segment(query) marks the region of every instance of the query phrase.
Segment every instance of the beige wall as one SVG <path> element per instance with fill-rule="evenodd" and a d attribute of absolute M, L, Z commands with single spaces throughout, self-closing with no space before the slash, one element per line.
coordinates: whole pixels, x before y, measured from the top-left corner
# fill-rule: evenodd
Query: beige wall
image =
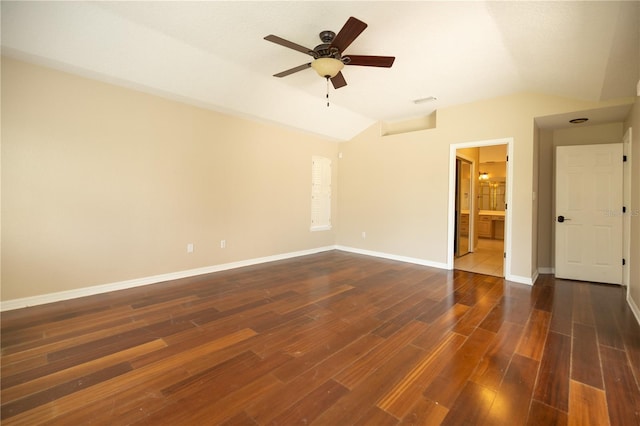
<path fill-rule="evenodd" d="M 540 173 L 539 177 L 538 244 L 538 266 L 545 271 L 550 268 L 554 268 L 555 248 L 555 150 L 557 146 L 621 143 L 623 136 L 623 122 L 607 124 L 550 130 L 543 130 L 539 139 L 539 155 Z"/>
<path fill-rule="evenodd" d="M 480 155 L 479 159 L 480 163 L 495 162 L 505 162 L 507 154 L 506 145 L 495 145 L 491 146 L 485 146 L 480 149 Z"/>
<path fill-rule="evenodd" d="M 554 134 L 553 130 L 536 128 L 537 137 L 536 138 L 538 150 L 538 174 L 537 178 L 538 182 L 537 200 L 538 198 L 537 215 L 538 225 L 536 238 L 537 242 L 536 247 L 538 255 L 537 258 L 537 264 L 542 273 L 551 273 L 553 268 L 554 248 L 552 236 L 554 225 L 554 211 L 552 207 L 553 189 L 553 167 L 552 163 L 554 156 L 553 136 Z"/>
<path fill-rule="evenodd" d="M 539 186 L 540 165 L 539 161 L 540 141 L 540 131 L 534 123 L 533 130 L 533 139 L 532 143 L 533 147 L 532 158 L 533 167 L 532 182 L 532 195 L 531 208 L 533 213 L 532 215 L 531 240 L 532 244 L 531 248 L 532 258 L 531 265 L 533 270 L 532 275 L 537 277 L 539 260 L 538 257 L 538 241 L 537 234 L 539 231 L 539 227 L 538 212 L 540 207 Z"/>
<path fill-rule="evenodd" d="M 336 231 L 310 232 L 311 155 L 327 156 L 337 163 L 338 144 L 303 133 L 233 117 L 9 59 L 2 59 L 2 301 L 27 297 L 249 259 L 334 245 Z M 186 244 L 193 243 L 196 251 L 188 255 Z M 221 239 L 227 240 L 227 249 L 220 249 Z M 334 167 L 334 184 L 337 180 L 337 167 Z M 337 216 L 335 194 L 333 217 Z"/>
<path fill-rule="evenodd" d="M 591 103 L 533 94 L 515 95 L 438 110 L 436 128 L 382 137 L 379 126 L 373 126 L 355 138 L 342 144 L 272 125 L 257 123 L 5 58 L 2 62 L 2 287 L 3 301 L 333 245 L 341 245 L 443 263 L 447 261 L 449 146 L 456 143 L 512 137 L 514 173 L 512 275 L 533 278 L 537 266 L 535 238 L 538 234 L 532 193 L 536 188 L 533 118 L 629 102 Z M 311 155 L 323 155 L 334 159 L 333 231 L 309 233 Z M 195 243 L 195 253 L 186 254 L 186 243 Z M 227 239 L 227 249 L 220 249 L 220 239 Z M 633 135 L 636 148 L 640 134 Z"/>
<path fill-rule="evenodd" d="M 448 235 L 449 157 L 451 144 L 513 137 L 514 142 L 512 163 L 513 171 L 514 199 L 509 204 L 513 214 L 511 274 L 525 279 L 534 277 L 537 272 L 537 253 L 535 242 L 538 232 L 534 218 L 537 213 L 537 201 L 533 200 L 533 192 L 537 185 L 534 181 L 534 166 L 538 161 L 534 154 L 534 118 L 616 104 L 612 102 L 599 104 L 541 95 L 519 94 L 439 110 L 435 129 L 381 137 L 379 126 L 373 126 L 340 147 L 345 156 L 340 160 L 339 223 L 338 241 L 341 245 L 420 259 L 441 264 L 447 262 Z M 360 236 L 364 230 L 367 236 L 365 240 Z"/>
<path fill-rule="evenodd" d="M 632 157 L 631 161 L 632 171 L 632 186 L 631 207 L 630 211 L 631 217 L 631 235 L 630 239 L 631 243 L 631 254 L 629 263 L 630 271 L 630 282 L 628 290 L 629 297 L 633 300 L 635 306 L 640 308 L 640 183 L 640 97 L 637 97 L 633 108 L 629 118 L 625 124 L 625 130 L 630 127 L 632 128 L 632 146 L 631 151 Z"/>

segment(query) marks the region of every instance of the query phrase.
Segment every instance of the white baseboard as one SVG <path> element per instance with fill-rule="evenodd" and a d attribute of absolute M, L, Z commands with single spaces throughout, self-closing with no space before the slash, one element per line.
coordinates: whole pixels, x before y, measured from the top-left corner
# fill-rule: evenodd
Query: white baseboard
<path fill-rule="evenodd" d="M 386 253 L 367 250 L 344 246 L 338 245 L 335 249 L 349 252 L 388 259 L 416 264 L 426 266 L 442 269 L 452 269 L 445 263 L 441 263 L 415 258 L 396 255 Z M 526 277 L 514 275 L 509 275 L 505 277 L 506 280 L 522 284 L 533 285 L 538 276 L 537 272 L 534 277 Z"/>
<path fill-rule="evenodd" d="M 187 270 L 106 284 L 47 294 L 4 301 L 0 301 L 0 312 L 88 296 L 147 285 L 233 269 L 264 263 L 292 258 L 336 249 L 342 251 L 409 263 L 441 269 L 450 269 L 446 263 L 435 262 L 417 258 L 409 257 L 339 245 L 335 245 L 263 257 Z M 510 281 L 529 285 L 533 285 L 538 274 L 533 278 L 511 275 L 504 278 Z"/>
<path fill-rule="evenodd" d="M 555 268 L 551 267 L 539 267 L 538 269 L 538 273 L 541 274 L 555 274 Z"/>
<path fill-rule="evenodd" d="M 417 258 L 403 256 L 380 252 L 361 249 L 345 246 L 337 245 L 335 248 L 339 250 L 359 254 L 404 262 L 442 269 L 450 269 L 446 263 L 435 262 Z"/>
<path fill-rule="evenodd" d="M 629 294 L 627 294 L 627 302 L 633 313 L 637 321 L 639 325 L 640 323 L 640 310 L 635 301 L 631 298 Z"/>
<path fill-rule="evenodd" d="M 335 246 L 327 246 L 318 248 L 263 257 L 187 270 L 106 284 L 58 292 L 23 298 L 9 300 L 0 302 L 0 312 L 66 300 L 147 285 L 216 272 L 296 257 L 332 250 L 336 248 Z"/>
<path fill-rule="evenodd" d="M 538 276 L 536 272 L 535 277 L 529 277 L 514 275 L 508 274 L 510 275 L 505 276 L 505 280 L 518 283 L 521 284 L 530 285 L 530 286 L 534 284 Z"/>

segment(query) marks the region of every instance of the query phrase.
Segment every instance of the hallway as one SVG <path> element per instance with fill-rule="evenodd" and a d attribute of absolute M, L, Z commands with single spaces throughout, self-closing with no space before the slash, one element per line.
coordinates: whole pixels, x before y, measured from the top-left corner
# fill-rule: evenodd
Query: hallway
<path fill-rule="evenodd" d="M 471 252 L 454 260 L 454 269 L 501 277 L 504 276 L 503 262 L 504 240 L 479 238 L 475 252 Z"/>

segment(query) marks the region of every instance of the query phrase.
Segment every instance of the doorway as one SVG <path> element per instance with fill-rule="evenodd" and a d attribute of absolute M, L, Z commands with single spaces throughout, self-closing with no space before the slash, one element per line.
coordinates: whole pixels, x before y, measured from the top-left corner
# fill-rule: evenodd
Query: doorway
<path fill-rule="evenodd" d="M 450 173 L 450 268 L 494 276 L 507 277 L 510 270 L 510 249 L 509 212 L 506 208 L 511 189 L 508 177 L 510 165 L 507 158 L 511 148 L 511 139 L 492 141 L 484 141 L 452 145 L 451 149 L 453 173 Z"/>

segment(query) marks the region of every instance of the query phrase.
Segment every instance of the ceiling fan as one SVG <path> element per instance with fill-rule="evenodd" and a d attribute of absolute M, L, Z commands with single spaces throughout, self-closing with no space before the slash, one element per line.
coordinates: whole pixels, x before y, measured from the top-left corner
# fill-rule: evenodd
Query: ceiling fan
<path fill-rule="evenodd" d="M 382 67 L 391 67 L 396 57 L 386 56 L 352 55 L 343 55 L 346 48 L 367 28 L 367 24 L 351 16 L 336 36 L 333 31 L 325 30 L 318 35 L 323 43 L 312 49 L 308 48 L 274 35 L 267 35 L 264 39 L 314 57 L 314 61 L 274 74 L 275 77 L 283 77 L 311 67 L 321 76 L 332 82 L 334 88 L 337 89 L 347 85 L 346 81 L 341 71 L 344 65 L 352 65 Z"/>

